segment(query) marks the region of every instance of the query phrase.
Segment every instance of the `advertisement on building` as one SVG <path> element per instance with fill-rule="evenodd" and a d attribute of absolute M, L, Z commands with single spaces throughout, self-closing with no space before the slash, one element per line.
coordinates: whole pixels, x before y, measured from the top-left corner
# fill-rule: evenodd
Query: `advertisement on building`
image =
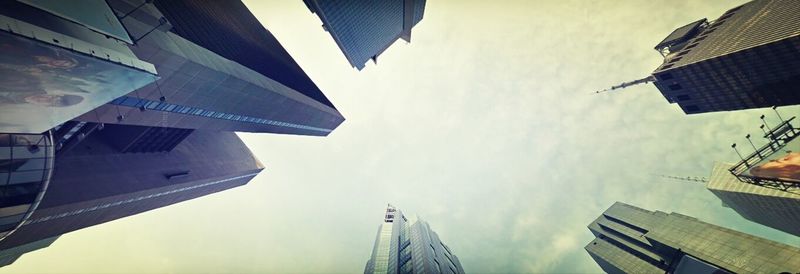
<path fill-rule="evenodd" d="M 0 132 L 11 133 L 40 133 L 92 110 L 116 98 L 129 93 L 154 81 L 156 76 L 147 72 L 57 47 L 5 32 L 0 32 L 0 57 Z"/>
<path fill-rule="evenodd" d="M 767 157 L 755 165 L 748 171 L 749 175 L 756 177 L 774 179 L 790 182 L 800 182 L 800 138 L 795 138 L 780 150 Z"/>

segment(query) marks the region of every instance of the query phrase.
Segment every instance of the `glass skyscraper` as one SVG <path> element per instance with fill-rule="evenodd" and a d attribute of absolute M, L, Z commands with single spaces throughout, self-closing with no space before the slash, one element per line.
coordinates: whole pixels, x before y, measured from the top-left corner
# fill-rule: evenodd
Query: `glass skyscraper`
<path fill-rule="evenodd" d="M 793 273 L 800 269 L 800 248 L 768 240 L 703 222 L 691 217 L 675 213 L 666 213 L 659 211 L 650 211 L 626 204 L 617 202 L 587 227 L 597 237 L 584 248 L 606 273 L 654 273 L 699 274 L 738 273 Z"/>
<path fill-rule="evenodd" d="M 377 63 L 378 56 L 399 39 L 411 42 L 411 30 L 423 17 L 426 0 L 398 0 L 376 1 L 348 0 L 326 0 L 322 1 L 314 0 L 303 0 L 311 11 L 319 16 L 323 23 L 323 28 L 329 32 L 352 66 L 360 70 L 364 68 L 366 62 L 371 59 Z"/>
<path fill-rule="evenodd" d="M 238 131 L 321 136 L 327 136 L 345 119 L 273 36 L 258 21 L 240 1 L 181 0 L 84 0 L 79 9 L 64 1 L 19 0 L 0 2 L 0 86 L 5 87 L 0 93 L 0 266 L 8 265 L 24 253 L 47 247 L 62 234 L 247 184 L 265 168 L 234 133 Z"/>
<path fill-rule="evenodd" d="M 670 103 L 677 103 L 686 114 L 690 114 L 800 104 L 800 94 L 795 90 L 800 83 L 800 5 L 794 0 L 755 0 L 729 10 L 716 20 L 710 21 L 703 19 L 677 29 L 655 47 L 665 56 L 664 63 L 653 72 L 656 86 Z"/>
<path fill-rule="evenodd" d="M 365 267 L 364 273 L 443 273 L 462 274 L 464 271 L 458 259 L 452 252 L 449 247 L 442 242 L 439 237 L 430 227 L 427 222 L 420 220 L 410 220 L 399 210 L 389 204 L 386 210 L 383 222 L 379 227 L 372 254 Z"/>

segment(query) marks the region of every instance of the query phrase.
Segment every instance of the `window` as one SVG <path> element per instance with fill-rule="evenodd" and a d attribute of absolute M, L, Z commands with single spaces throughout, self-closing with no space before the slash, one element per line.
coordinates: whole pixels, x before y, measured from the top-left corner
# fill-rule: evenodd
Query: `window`
<path fill-rule="evenodd" d="M 657 77 L 661 80 L 670 80 L 674 78 L 671 73 L 664 73 L 662 74 L 661 74 Z"/>
<path fill-rule="evenodd" d="M 689 95 L 678 95 L 677 98 L 678 101 L 683 101 L 691 99 Z"/>
<path fill-rule="evenodd" d="M 694 105 L 688 105 L 690 106 L 686 106 L 685 109 L 688 112 L 696 112 L 700 110 L 700 108 L 698 106 Z"/>
<path fill-rule="evenodd" d="M 674 91 L 677 90 L 681 90 L 682 88 L 682 86 L 678 84 L 674 84 L 669 86 L 669 89 Z"/>
<path fill-rule="evenodd" d="M 695 43 L 702 41 L 708 36 L 702 35 L 704 36 L 701 36 L 697 38 L 692 42 Z"/>

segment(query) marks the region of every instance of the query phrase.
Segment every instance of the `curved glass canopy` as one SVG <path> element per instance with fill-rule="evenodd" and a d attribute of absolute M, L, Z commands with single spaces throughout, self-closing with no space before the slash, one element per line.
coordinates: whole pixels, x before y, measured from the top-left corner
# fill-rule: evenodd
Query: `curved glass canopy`
<path fill-rule="evenodd" d="M 49 132 L 42 134 L 0 134 L 0 242 L 22 225 L 32 214 L 41 200 L 48 186 L 52 173 L 54 154 L 51 134 Z"/>

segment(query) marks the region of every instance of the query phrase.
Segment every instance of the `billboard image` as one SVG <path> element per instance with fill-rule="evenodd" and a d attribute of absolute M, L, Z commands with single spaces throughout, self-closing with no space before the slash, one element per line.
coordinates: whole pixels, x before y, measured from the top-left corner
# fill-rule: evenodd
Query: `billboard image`
<path fill-rule="evenodd" d="M 797 138 L 791 141 L 778 152 L 774 153 L 758 163 L 748 171 L 749 175 L 756 177 L 763 178 L 777 179 L 782 181 L 795 182 L 800 182 L 800 138 Z"/>
<path fill-rule="evenodd" d="M 46 44 L 23 37 L 0 31 L 0 71 L 0 132 L 9 133 L 40 133 L 92 110 L 116 98 L 131 92 L 154 81 L 157 77 L 150 73 Z"/>

